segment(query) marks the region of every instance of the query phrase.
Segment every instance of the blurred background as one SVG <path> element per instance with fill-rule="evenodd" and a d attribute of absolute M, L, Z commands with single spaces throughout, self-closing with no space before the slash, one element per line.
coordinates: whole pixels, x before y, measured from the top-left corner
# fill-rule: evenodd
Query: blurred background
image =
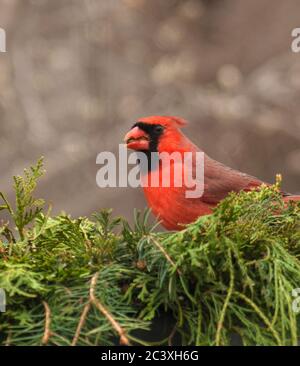
<path fill-rule="evenodd" d="M 134 208 L 144 208 L 146 204 L 141 190 L 131 188 L 99 189 L 96 184 L 96 155 L 102 151 L 117 151 L 124 134 L 139 117 L 149 115 L 178 115 L 191 121 L 184 132 L 212 157 L 232 167 L 273 183 L 276 173 L 282 173 L 284 190 L 300 193 L 300 55 L 291 51 L 291 30 L 300 26 L 300 1 L 294 0 L 80 0 L 0 0 L 0 26 L 7 32 L 7 52 L 0 55 L 0 189 L 13 198 L 11 175 L 18 173 L 44 155 L 47 173 L 40 183 L 39 194 L 53 204 L 55 213 L 63 210 L 74 215 L 89 215 L 100 208 L 109 207 L 131 220 Z"/>

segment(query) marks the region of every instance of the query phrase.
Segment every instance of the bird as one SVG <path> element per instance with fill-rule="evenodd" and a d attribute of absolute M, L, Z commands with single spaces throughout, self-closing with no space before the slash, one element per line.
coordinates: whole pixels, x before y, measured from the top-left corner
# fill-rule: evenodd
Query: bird
<path fill-rule="evenodd" d="M 186 225 L 195 221 L 198 217 L 211 214 L 216 206 L 231 192 L 249 191 L 257 189 L 263 184 L 268 184 L 255 177 L 231 168 L 211 158 L 185 136 L 181 130 L 188 123 L 185 119 L 174 116 L 150 116 L 141 118 L 136 122 L 125 136 L 124 140 L 128 149 L 144 153 L 149 161 L 145 168 L 141 170 L 141 180 L 146 200 L 153 213 L 167 230 L 178 231 L 183 229 Z M 193 156 L 197 152 L 203 153 L 204 171 L 204 182 L 202 196 L 188 199 L 186 193 L 188 189 L 185 185 L 179 186 L 171 183 L 176 173 L 170 173 L 170 187 L 162 185 L 161 177 L 164 167 L 160 160 L 157 164 L 151 163 L 155 153 L 159 155 L 164 152 L 170 154 L 176 152 L 182 155 L 190 152 Z M 300 196 L 282 192 L 284 201 L 300 201 Z M 157 179 L 158 184 L 154 186 L 148 183 Z M 195 170 L 195 162 L 190 169 Z"/>

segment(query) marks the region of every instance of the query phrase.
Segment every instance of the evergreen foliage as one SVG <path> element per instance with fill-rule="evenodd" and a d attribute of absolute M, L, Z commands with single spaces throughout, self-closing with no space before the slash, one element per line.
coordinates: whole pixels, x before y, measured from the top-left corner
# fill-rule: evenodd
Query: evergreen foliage
<path fill-rule="evenodd" d="M 14 207 L 9 203 L 4 194 L 0 193 L 3 203 L 0 208 L 7 211 L 10 217 L 10 223 L 2 222 L 0 226 L 0 288 L 5 289 L 7 297 L 6 313 L 0 313 L 0 343 L 11 345 L 111 345 L 118 339 L 122 344 L 148 344 L 145 340 L 137 338 L 136 331 L 144 329 L 146 335 L 158 315 L 167 311 L 172 312 L 175 326 L 167 339 L 157 339 L 156 344 L 172 344 L 174 333 L 180 334 L 182 345 L 229 345 L 234 334 L 239 336 L 244 345 L 297 345 L 300 328 L 299 316 L 292 309 L 292 290 L 300 286 L 300 204 L 291 202 L 287 205 L 282 202 L 278 184 L 271 187 L 263 187 L 258 191 L 231 194 L 219 204 L 212 215 L 200 218 L 180 232 L 155 232 L 155 226 L 148 224 L 149 211 L 135 214 L 135 223 L 132 228 L 124 219 L 112 218 L 109 210 L 103 210 L 90 218 L 82 217 L 75 219 L 65 213 L 52 217 L 43 200 L 35 199 L 33 195 L 38 180 L 43 174 L 42 159 L 36 165 L 25 172 L 23 177 L 14 177 L 16 200 Z"/>

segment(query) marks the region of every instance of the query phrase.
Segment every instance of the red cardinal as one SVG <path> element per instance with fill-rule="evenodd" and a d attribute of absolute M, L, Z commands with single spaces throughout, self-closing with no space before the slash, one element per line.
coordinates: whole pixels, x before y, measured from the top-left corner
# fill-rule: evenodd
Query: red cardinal
<path fill-rule="evenodd" d="M 204 154 L 204 190 L 202 196 L 197 198 L 186 198 L 187 186 L 177 187 L 173 185 L 166 187 L 161 185 L 161 180 L 163 165 L 161 162 L 155 166 L 148 165 L 146 170 L 141 175 L 142 183 L 154 178 L 158 174 L 160 178 L 158 186 L 143 186 L 144 192 L 149 205 L 155 215 L 161 221 L 163 226 L 170 230 L 180 230 L 184 228 L 184 224 L 190 223 L 200 216 L 210 214 L 213 208 L 232 191 L 238 192 L 242 190 L 247 191 L 254 189 L 261 185 L 262 181 L 254 177 L 230 168 L 216 161 Z M 187 138 L 180 130 L 187 122 L 177 117 L 157 116 L 150 116 L 152 117 L 141 118 L 124 137 L 128 148 L 138 151 L 142 151 L 147 155 L 149 160 L 151 160 L 151 153 L 157 152 L 159 154 L 163 152 L 171 153 L 178 152 L 182 155 L 187 152 L 194 154 L 202 151 Z M 283 193 L 284 200 L 300 200 L 300 196 L 294 196 Z M 171 181 L 174 176 L 171 172 Z"/>

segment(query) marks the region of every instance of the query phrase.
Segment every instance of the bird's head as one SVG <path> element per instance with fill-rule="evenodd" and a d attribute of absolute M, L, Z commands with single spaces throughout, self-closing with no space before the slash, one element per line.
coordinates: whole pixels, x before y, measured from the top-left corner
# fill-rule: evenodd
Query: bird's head
<path fill-rule="evenodd" d="M 139 151 L 154 152 L 158 151 L 159 152 L 177 149 L 183 136 L 179 129 L 184 126 L 187 122 L 181 118 L 166 116 L 152 116 L 139 119 L 132 127 L 130 131 L 125 136 L 124 140 L 128 148 Z"/>

